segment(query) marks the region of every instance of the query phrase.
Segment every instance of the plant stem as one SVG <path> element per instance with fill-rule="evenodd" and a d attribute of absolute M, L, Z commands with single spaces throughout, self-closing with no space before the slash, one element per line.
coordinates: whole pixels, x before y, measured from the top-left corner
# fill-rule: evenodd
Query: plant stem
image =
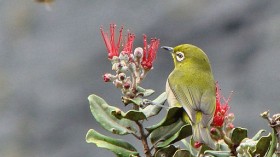
<path fill-rule="evenodd" d="M 278 157 L 280 157 L 280 124 L 275 125 L 271 126 L 273 127 L 275 132 L 275 135 L 277 138 L 278 147 L 276 144 L 276 148 L 275 153 Z"/>
<path fill-rule="evenodd" d="M 219 131 L 221 136 L 224 141 L 229 147 L 231 149 L 231 153 L 234 155 L 237 155 L 236 151 L 236 147 L 235 149 L 234 144 L 229 137 L 228 138 L 225 132 L 222 128 L 223 127 L 217 127 L 217 128 Z"/>
<path fill-rule="evenodd" d="M 274 135 L 272 136 L 276 136 L 277 141 L 278 142 L 274 141 L 279 144 L 278 145 L 277 147 L 277 143 L 274 149 L 275 153 L 278 157 L 280 156 L 280 113 L 274 114 L 271 119 L 269 112 L 270 111 L 266 111 L 262 113 L 261 112 L 261 116 L 265 119 L 267 120 L 270 125 L 270 126 L 273 130 L 275 134 L 276 135 L 272 134 Z M 274 138 L 276 137 L 272 137 Z"/>
<path fill-rule="evenodd" d="M 139 129 L 140 133 L 140 137 L 143 145 L 144 151 L 146 157 L 152 157 L 151 151 L 150 151 L 147 139 L 147 135 L 145 134 L 143 126 L 139 121 L 135 121 Z"/>

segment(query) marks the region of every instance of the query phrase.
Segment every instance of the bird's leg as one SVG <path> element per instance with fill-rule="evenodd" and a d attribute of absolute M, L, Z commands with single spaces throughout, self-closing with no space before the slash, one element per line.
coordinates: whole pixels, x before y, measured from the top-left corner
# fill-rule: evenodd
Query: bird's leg
<path fill-rule="evenodd" d="M 144 108 L 150 105 L 154 105 L 165 108 L 169 108 L 163 105 L 159 104 L 158 104 L 148 99 L 143 99 L 143 100 L 140 105 L 141 108 Z"/>

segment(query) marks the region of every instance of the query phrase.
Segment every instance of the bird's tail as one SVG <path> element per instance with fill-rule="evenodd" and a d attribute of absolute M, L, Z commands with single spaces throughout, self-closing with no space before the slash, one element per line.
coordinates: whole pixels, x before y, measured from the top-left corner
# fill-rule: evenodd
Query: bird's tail
<path fill-rule="evenodd" d="M 206 144 L 209 147 L 213 149 L 215 149 L 215 144 L 210 135 L 210 132 L 208 127 L 204 127 L 201 123 L 197 123 L 192 125 L 193 137 L 194 141 Z"/>

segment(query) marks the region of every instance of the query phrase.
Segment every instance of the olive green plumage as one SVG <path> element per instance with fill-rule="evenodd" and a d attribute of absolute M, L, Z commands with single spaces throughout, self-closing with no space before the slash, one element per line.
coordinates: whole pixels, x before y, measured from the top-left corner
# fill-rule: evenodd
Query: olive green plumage
<path fill-rule="evenodd" d="M 188 115 L 189 121 L 192 126 L 193 130 L 193 140 L 199 142 L 204 143 L 213 149 L 215 146 L 213 141 L 211 138 L 209 128 L 211 123 L 213 119 L 214 114 L 216 105 L 215 92 L 215 83 L 211 69 L 210 63 L 208 58 L 206 54 L 199 48 L 193 45 L 187 44 L 177 46 L 173 49 L 169 47 L 162 47 L 172 51 L 172 55 L 174 62 L 175 68 L 170 74 L 167 81 L 166 86 L 166 90 L 168 97 L 168 101 L 171 106 L 182 106 Z"/>

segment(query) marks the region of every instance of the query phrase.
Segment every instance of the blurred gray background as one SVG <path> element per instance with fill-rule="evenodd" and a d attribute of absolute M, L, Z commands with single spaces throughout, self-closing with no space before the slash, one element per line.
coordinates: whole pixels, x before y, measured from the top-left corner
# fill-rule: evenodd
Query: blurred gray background
<path fill-rule="evenodd" d="M 216 80 L 219 81 L 224 97 L 234 90 L 230 111 L 236 114 L 235 126 L 248 127 L 251 136 L 263 128 L 270 131 L 265 121 L 258 116 L 262 111 L 270 109 L 272 113 L 280 112 L 280 19 L 280 0 L 236 0 L 232 1 L 206 0 L 178 0 L 174 1 L 166 0 L 141 1 L 123 0 L 57 0 L 51 7 L 51 11 L 47 10 L 44 5 L 36 3 L 32 0 L 1 0 L 0 6 L 0 157 L 88 157 L 113 156 L 111 152 L 86 143 L 84 139 L 88 129 L 93 128 L 107 135 L 112 135 L 101 129 L 90 113 L 87 96 L 94 93 L 104 98 L 108 102 L 120 106 L 120 99 L 121 93 L 110 84 L 103 83 L 102 74 L 111 71 L 110 63 L 107 59 L 107 53 L 99 31 L 101 25 L 108 29 L 110 23 L 115 23 L 119 26 L 123 25 L 137 35 L 135 46 L 142 46 L 142 34 L 146 33 L 150 37 L 157 37 L 161 39 L 161 45 L 175 46 L 184 43 L 192 43 L 202 48 L 209 56 Z M 159 49 L 153 71 L 149 74 L 143 86 L 153 88 L 159 93 L 164 91 L 166 78 L 174 66 L 170 55 Z M 125 138 L 133 143 L 137 142 L 131 136 Z M 136 145 L 138 150 L 142 151 L 141 145 Z M 154 119 L 150 123 L 158 122 L 160 119 Z"/>

